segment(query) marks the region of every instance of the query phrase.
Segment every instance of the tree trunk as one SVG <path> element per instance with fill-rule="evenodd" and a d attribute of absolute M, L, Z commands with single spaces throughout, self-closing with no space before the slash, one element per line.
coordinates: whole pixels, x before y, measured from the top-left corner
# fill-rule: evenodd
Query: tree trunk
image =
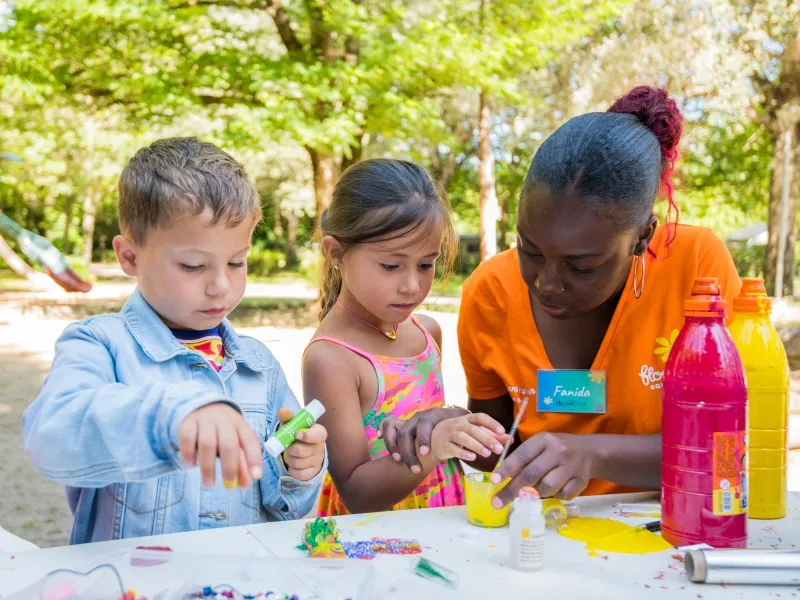
<path fill-rule="evenodd" d="M 490 139 L 492 112 L 488 93 L 482 89 L 480 95 L 479 118 L 479 158 L 480 162 L 479 173 L 480 195 L 480 252 L 481 260 L 485 260 L 497 253 L 497 213 L 498 209 L 495 185 L 495 161 Z"/>
<path fill-rule="evenodd" d="M 82 232 L 83 236 L 83 260 L 88 265 L 92 263 L 93 240 L 96 216 L 96 193 L 94 187 L 93 159 L 95 134 L 95 123 L 92 117 L 87 117 L 84 123 L 84 136 L 86 157 L 84 163 L 84 175 L 87 182 L 83 204 Z"/>
<path fill-rule="evenodd" d="M 314 186 L 317 218 L 320 218 L 322 214 L 330 204 L 332 197 L 335 180 L 336 159 L 333 155 L 325 154 L 307 147 L 312 163 L 314 178 Z"/>
<path fill-rule="evenodd" d="M 297 257 L 297 236 L 299 221 L 298 217 L 294 212 L 290 212 L 286 213 L 287 223 L 286 257 L 287 268 L 291 269 L 297 266 L 298 262 Z"/>
<path fill-rule="evenodd" d="M 283 242 L 284 233 L 283 222 L 283 217 L 281 207 L 281 201 L 277 195 L 273 193 L 272 196 L 272 205 L 273 225 L 272 229 L 276 239 Z"/>
<path fill-rule="evenodd" d="M 357 139 L 356 143 L 350 147 L 350 157 L 344 156 L 342 157 L 341 166 L 341 171 L 344 172 L 351 166 L 361 160 L 363 152 L 363 145 L 365 137 L 365 134 L 360 134 Z"/>
<path fill-rule="evenodd" d="M 330 62 L 336 59 L 336 51 L 330 25 L 326 20 L 325 11 L 322 5 L 319 1 L 306 2 L 306 6 L 310 19 L 310 24 L 311 46 L 319 60 Z"/>
<path fill-rule="evenodd" d="M 791 296 L 796 266 L 794 251 L 797 237 L 796 212 L 798 189 L 798 179 L 797 174 L 800 143 L 800 31 L 788 36 L 780 61 L 780 76 L 772 82 L 762 79 L 765 83 L 763 89 L 768 123 L 772 144 L 772 157 L 770 190 L 768 210 L 768 241 L 765 259 L 765 278 L 768 292 L 773 295 L 781 283 L 784 292 Z M 783 260 L 783 282 L 776 282 L 779 247 L 785 240 L 785 250 Z M 785 237 L 781 241 L 781 231 L 784 193 L 788 190 L 787 221 L 784 225 Z M 786 146 L 787 131 L 791 134 L 787 157 Z"/>
<path fill-rule="evenodd" d="M 64 255 L 68 255 L 70 252 L 70 236 L 72 217 L 72 213 L 75 197 L 71 194 L 65 198 L 65 222 L 62 246 Z"/>
<path fill-rule="evenodd" d="M 457 157 L 455 152 L 451 150 L 448 155 L 440 172 L 439 177 L 439 182 L 443 191 L 447 194 L 450 181 L 455 173 L 456 165 L 456 159 Z"/>
<path fill-rule="evenodd" d="M 510 224 L 509 209 L 510 199 L 506 193 L 503 199 L 499 204 L 500 212 L 498 240 L 498 250 L 503 251 L 509 249 L 508 239 L 508 235 L 510 232 Z"/>
<path fill-rule="evenodd" d="M 788 208 L 787 223 L 785 227 L 786 239 L 783 268 L 783 294 L 789 296 L 793 295 L 793 282 L 796 270 L 795 249 L 797 235 L 796 216 L 798 189 L 797 167 L 800 156 L 800 124 L 782 122 L 778 120 L 772 129 L 772 158 L 768 212 L 768 238 L 764 269 L 766 285 L 769 294 L 774 296 L 777 289 L 776 277 L 783 205 L 784 181 L 788 181 Z M 787 128 L 791 128 L 792 138 L 787 162 L 785 154 L 785 136 Z M 784 171 L 788 162 L 789 173 Z"/>
<path fill-rule="evenodd" d="M 96 217 L 96 197 L 93 189 L 88 188 L 84 197 L 83 208 L 82 230 L 83 234 L 83 250 L 82 254 L 83 260 L 87 265 L 91 264 L 93 251 L 93 240 Z"/>

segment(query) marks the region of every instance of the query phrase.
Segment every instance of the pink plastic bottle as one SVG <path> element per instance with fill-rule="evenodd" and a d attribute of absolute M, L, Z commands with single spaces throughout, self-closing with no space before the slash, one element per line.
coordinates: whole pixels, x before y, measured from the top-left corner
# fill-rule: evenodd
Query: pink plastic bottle
<path fill-rule="evenodd" d="M 662 448 L 662 537 L 675 546 L 705 543 L 717 548 L 743 548 L 747 546 L 746 484 L 745 477 L 746 443 L 746 381 L 742 363 L 733 340 L 725 325 L 726 307 L 716 278 L 696 278 L 691 297 L 685 301 L 685 323 L 670 352 L 663 379 Z"/>

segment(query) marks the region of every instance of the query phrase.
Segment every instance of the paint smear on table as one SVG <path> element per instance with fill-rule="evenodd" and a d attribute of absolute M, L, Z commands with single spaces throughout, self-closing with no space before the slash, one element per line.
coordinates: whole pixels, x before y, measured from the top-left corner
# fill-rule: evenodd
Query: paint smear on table
<path fill-rule="evenodd" d="M 645 529 L 635 527 L 609 519 L 589 517 L 568 519 L 567 526 L 557 532 L 562 536 L 585 544 L 590 556 L 598 556 L 600 552 L 628 554 L 645 554 L 659 552 L 673 548 L 670 544 L 657 535 Z"/>
<path fill-rule="evenodd" d="M 360 527 L 368 525 L 372 523 L 377 519 L 378 513 L 372 513 L 367 515 L 364 519 L 352 524 L 352 527 Z"/>

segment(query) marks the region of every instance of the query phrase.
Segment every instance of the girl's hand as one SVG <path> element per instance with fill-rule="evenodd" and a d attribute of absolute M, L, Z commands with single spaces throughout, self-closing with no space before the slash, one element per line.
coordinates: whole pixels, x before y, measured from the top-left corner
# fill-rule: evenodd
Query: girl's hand
<path fill-rule="evenodd" d="M 407 420 L 388 418 L 383 421 L 377 436 L 383 438 L 387 450 L 396 462 L 403 461 L 413 473 L 419 473 L 421 469 L 417 455 L 426 457 L 430 452 L 431 438 L 434 427 L 442 420 L 469 414 L 465 409 L 454 407 L 441 407 L 419 411 Z"/>
<path fill-rule="evenodd" d="M 565 500 L 571 500 L 583 491 L 593 477 L 597 460 L 593 447 L 591 435 L 577 435 L 560 433 L 540 432 L 527 440 L 505 459 L 500 467 L 491 475 L 491 482 L 498 484 L 511 477 L 511 482 L 496 495 L 492 502 L 495 507 L 499 509 L 507 504 L 518 495 L 520 489 L 526 486 L 534 486 L 542 497 L 555 497 Z"/>
<path fill-rule="evenodd" d="M 433 429 L 431 447 L 432 454 L 440 461 L 455 458 L 467 461 L 475 461 L 477 453 L 487 458 L 492 452 L 498 455 L 502 454 L 504 444 L 508 438 L 508 434 L 500 433 L 504 430 L 496 420 L 483 413 L 465 415 L 440 421 Z"/>

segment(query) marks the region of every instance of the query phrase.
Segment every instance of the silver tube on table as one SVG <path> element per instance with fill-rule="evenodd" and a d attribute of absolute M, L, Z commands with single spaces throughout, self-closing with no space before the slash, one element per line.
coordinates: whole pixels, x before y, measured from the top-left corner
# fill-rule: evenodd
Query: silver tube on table
<path fill-rule="evenodd" d="M 744 549 L 738 550 L 700 549 L 687 552 L 684 559 L 686 575 L 694 583 L 721 584 L 785 585 L 800 585 L 800 552 L 768 549 Z"/>

